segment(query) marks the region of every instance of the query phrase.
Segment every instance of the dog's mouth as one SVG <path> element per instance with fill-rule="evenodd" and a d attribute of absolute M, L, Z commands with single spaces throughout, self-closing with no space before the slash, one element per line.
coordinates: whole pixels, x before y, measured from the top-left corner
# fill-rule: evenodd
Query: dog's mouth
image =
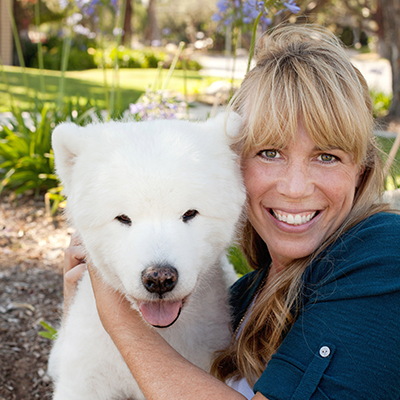
<path fill-rule="evenodd" d="M 182 310 L 183 300 L 175 301 L 157 300 L 159 301 L 138 301 L 138 306 L 141 313 L 144 319 L 151 325 L 157 328 L 165 328 L 169 327 L 175 323 L 178 319 Z"/>

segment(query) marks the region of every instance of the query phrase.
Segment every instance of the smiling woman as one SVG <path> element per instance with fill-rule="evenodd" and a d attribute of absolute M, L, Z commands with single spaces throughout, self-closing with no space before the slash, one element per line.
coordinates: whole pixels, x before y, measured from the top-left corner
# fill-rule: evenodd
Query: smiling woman
<path fill-rule="evenodd" d="M 267 398 L 281 399 L 364 398 L 396 398 L 400 392 L 398 380 L 373 379 L 376 365 L 367 361 L 384 356 L 385 347 L 381 346 L 377 353 L 355 357 L 358 346 L 368 346 L 368 337 L 375 337 L 376 329 L 368 331 L 371 319 L 365 312 L 366 303 L 358 295 L 369 299 L 368 311 L 382 308 L 382 303 L 374 296 L 396 288 L 388 299 L 385 331 L 394 333 L 396 352 L 390 363 L 393 372 L 400 366 L 399 328 L 392 305 L 400 302 L 400 281 L 396 277 L 391 288 L 389 273 L 381 278 L 382 271 L 400 271 L 400 254 L 396 246 L 400 238 L 400 223 L 398 215 L 382 213 L 389 207 L 380 202 L 383 188 L 382 167 L 373 133 L 372 107 L 367 85 L 362 75 L 350 62 L 337 39 L 326 30 L 313 26 L 282 26 L 265 37 L 257 53 L 257 64 L 247 75 L 240 89 L 232 101 L 231 108 L 243 116 L 246 122 L 241 134 L 234 139 L 233 147 L 241 156 L 243 173 L 248 196 L 247 221 L 241 236 L 243 250 L 255 271 L 241 279 L 232 289 L 233 325 L 235 332 L 231 345 L 219 354 L 214 364 L 214 374 L 224 380 L 230 379 L 231 385 L 251 399 L 255 391 Z M 331 350 L 323 363 L 319 361 L 319 351 L 329 341 Z M 377 279 L 382 286 L 375 290 L 366 290 Z M 365 344 L 360 344 L 359 335 L 364 335 Z M 336 346 L 338 350 L 334 357 L 332 349 Z M 386 332 L 381 341 L 389 340 Z"/>

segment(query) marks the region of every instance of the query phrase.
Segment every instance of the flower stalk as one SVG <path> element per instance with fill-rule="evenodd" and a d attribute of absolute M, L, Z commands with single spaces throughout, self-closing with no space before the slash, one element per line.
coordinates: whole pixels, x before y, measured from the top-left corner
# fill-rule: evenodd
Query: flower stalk
<path fill-rule="evenodd" d="M 123 23 L 125 18 L 126 4 L 126 0 L 122 0 L 122 5 L 121 3 L 120 11 L 118 17 L 116 32 L 117 33 L 116 38 L 116 56 L 114 65 L 113 76 L 110 98 L 110 108 L 109 115 L 114 116 L 115 105 L 116 103 L 116 96 L 120 101 L 120 96 L 119 73 L 119 48 L 121 44 L 121 40 L 123 33 Z"/>
<path fill-rule="evenodd" d="M 246 72 L 249 72 L 251 66 L 251 62 L 254 55 L 255 45 L 257 30 L 260 19 L 262 17 L 263 13 L 264 12 L 260 12 L 257 17 L 253 25 L 251 42 L 249 52 L 249 57 L 248 61 L 247 70 Z"/>
<path fill-rule="evenodd" d="M 178 49 L 176 53 L 172 62 L 165 80 L 163 85 L 162 87 L 162 91 L 166 90 L 167 87 L 169 83 L 175 68 L 178 60 L 182 52 L 185 45 L 185 43 L 184 42 L 180 42 Z"/>
<path fill-rule="evenodd" d="M 10 18 L 12 26 L 12 31 L 16 48 L 19 63 L 22 69 L 22 73 L 25 89 L 26 87 L 26 91 L 28 98 L 29 96 L 29 85 L 28 78 L 26 72 L 25 62 L 23 56 L 22 48 L 17 28 L 14 16 L 12 11 L 11 4 L 10 0 L 7 0 L 7 5 Z"/>
<path fill-rule="evenodd" d="M 40 5 L 39 0 L 36 0 L 35 5 L 35 22 L 38 35 L 39 38 L 38 43 L 38 60 L 40 75 L 40 85 L 42 97 L 45 93 L 45 87 L 43 70 L 44 68 L 43 53 L 43 49 L 41 39 L 39 34 L 40 32 Z"/>

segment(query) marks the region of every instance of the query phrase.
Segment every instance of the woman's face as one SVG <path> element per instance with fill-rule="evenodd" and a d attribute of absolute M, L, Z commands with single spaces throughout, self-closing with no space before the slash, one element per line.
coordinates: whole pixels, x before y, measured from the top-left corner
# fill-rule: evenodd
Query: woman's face
<path fill-rule="evenodd" d="M 319 247 L 326 238 L 336 231 L 349 213 L 352 206 L 356 187 L 360 176 L 360 169 L 355 163 L 352 155 L 336 147 L 326 151 L 319 150 L 300 124 L 297 136 L 286 148 L 280 149 L 265 147 L 256 149 L 242 160 L 244 179 L 248 194 L 248 215 L 253 226 L 267 245 L 275 268 L 279 269 L 283 264 L 310 254 Z"/>

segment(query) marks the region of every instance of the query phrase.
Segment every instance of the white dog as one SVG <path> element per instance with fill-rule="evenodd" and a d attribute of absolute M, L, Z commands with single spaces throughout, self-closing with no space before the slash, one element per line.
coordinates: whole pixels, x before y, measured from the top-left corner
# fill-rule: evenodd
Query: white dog
<path fill-rule="evenodd" d="M 67 212 L 73 226 L 79 231 L 90 260 L 109 284 L 128 298 L 134 308 L 183 356 L 205 370 L 209 370 L 213 352 L 224 347 L 230 339 L 227 287 L 235 280 L 234 272 L 226 257 L 226 249 L 232 242 L 245 200 L 245 192 L 236 156 L 229 148 L 227 136 L 237 135 L 241 124 L 239 116 L 231 112 L 225 128 L 224 116 L 201 123 L 181 121 L 115 122 L 92 124 L 82 128 L 66 122 L 55 129 L 52 137 L 57 171 L 62 181 L 68 200 Z M 119 353 L 99 322 L 89 277 L 86 273 L 79 284 L 76 296 L 50 355 L 49 372 L 55 383 L 54 400 L 144 399 L 144 397 Z"/>

